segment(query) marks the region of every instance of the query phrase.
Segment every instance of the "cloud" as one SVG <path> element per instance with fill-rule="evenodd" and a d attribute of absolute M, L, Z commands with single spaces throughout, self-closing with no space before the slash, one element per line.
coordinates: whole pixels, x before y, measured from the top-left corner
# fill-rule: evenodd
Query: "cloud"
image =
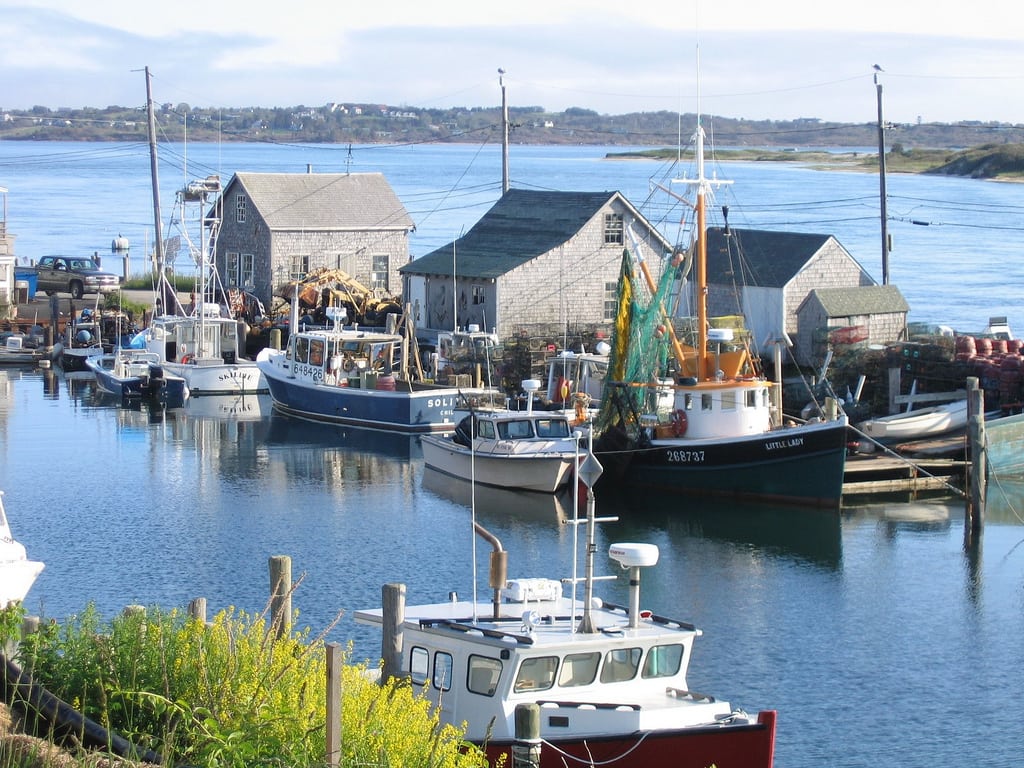
<path fill-rule="evenodd" d="M 696 5 L 687 10 L 660 0 L 627 8 L 601 0 L 471 5 L 456 12 L 445 3 L 392 2 L 389 15 L 400 23 L 383 23 L 378 8 L 368 3 L 326 11 L 299 2 L 287 8 L 261 0 L 208 4 L 187 0 L 168 6 L 118 0 L 89 4 L 68 0 L 40 0 L 34 9 L 0 0 L 0 35 L 26 44 L 0 50 L 5 77 L 4 108 L 130 105 L 145 103 L 145 85 L 139 70 L 149 65 L 157 101 L 222 107 L 319 105 L 334 101 L 430 107 L 493 106 L 501 102 L 496 68 L 503 66 L 510 105 L 540 106 L 554 112 L 577 106 L 613 115 L 641 111 L 693 111 L 699 94 L 703 111 L 748 119 L 812 117 L 849 122 L 873 121 L 876 107 L 871 64 L 882 63 L 887 115 L 894 121 L 1024 120 L 1024 103 L 1006 97 L 1024 82 L 1023 23 L 1010 13 L 996 25 L 991 14 L 965 14 L 947 0 L 934 0 L 923 13 L 917 4 L 864 0 L 854 14 L 828 16 L 828 8 L 802 0 L 771 4 L 730 0 Z"/>

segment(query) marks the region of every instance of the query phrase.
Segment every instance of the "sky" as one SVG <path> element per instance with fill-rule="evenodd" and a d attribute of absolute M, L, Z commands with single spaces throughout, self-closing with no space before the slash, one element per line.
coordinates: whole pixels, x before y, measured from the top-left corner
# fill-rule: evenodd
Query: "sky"
<path fill-rule="evenodd" d="M 141 106 L 146 103 L 144 67 L 150 67 L 155 102 L 207 107 L 321 106 L 333 102 L 416 107 L 500 106 L 502 84 L 510 107 L 538 106 L 554 113 L 576 106 L 612 115 L 667 110 L 757 120 L 811 118 L 844 122 L 877 122 L 876 63 L 885 120 L 898 123 L 979 121 L 1024 122 L 1024 18 L 1008 0 L 991 0 L 978 6 L 947 0 L 862 0 L 852 4 L 813 0 L 650 0 L 634 3 L 605 0 L 519 0 L 515 3 L 391 0 L 387 3 L 244 0 L 149 2 L 137 0 L 0 0 L 0 108 Z"/>

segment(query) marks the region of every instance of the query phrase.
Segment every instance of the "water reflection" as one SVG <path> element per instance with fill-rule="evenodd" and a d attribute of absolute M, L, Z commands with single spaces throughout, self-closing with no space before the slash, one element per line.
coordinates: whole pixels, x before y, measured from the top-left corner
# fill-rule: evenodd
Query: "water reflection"
<path fill-rule="evenodd" d="M 598 496 L 598 515 L 618 514 L 617 534 L 621 536 L 632 536 L 639 540 L 652 529 L 668 531 L 672 539 L 681 538 L 707 539 L 744 547 L 753 547 L 768 553 L 801 559 L 831 568 L 839 567 L 842 553 L 841 518 L 837 510 L 811 509 L 803 507 L 679 497 L 667 494 L 645 493 L 642 497 L 602 489 Z"/>
<path fill-rule="evenodd" d="M 567 488 L 556 494 L 534 493 L 479 485 L 475 487 L 468 481 L 448 476 L 429 467 L 423 467 L 422 486 L 436 495 L 469 509 L 475 508 L 479 521 L 486 526 L 488 519 L 501 520 L 507 524 L 509 518 L 538 523 L 548 523 L 563 524 L 574 517 L 573 508 L 574 503 L 572 489 Z"/>

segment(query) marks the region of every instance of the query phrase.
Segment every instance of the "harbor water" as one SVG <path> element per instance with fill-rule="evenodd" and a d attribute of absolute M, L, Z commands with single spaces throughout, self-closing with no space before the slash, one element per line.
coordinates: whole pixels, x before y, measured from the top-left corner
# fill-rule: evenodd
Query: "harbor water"
<path fill-rule="evenodd" d="M 260 613 L 269 601 L 269 557 L 291 556 L 299 626 L 318 631 L 340 617 L 329 638 L 351 646 L 355 659 L 379 657 L 379 636 L 351 620 L 355 609 L 378 605 L 383 583 L 406 583 L 409 602 L 486 595 L 487 550 L 470 533 L 474 518 L 497 536 L 509 552 L 509 576 L 570 577 L 581 531 L 568 524 L 577 505 L 571 495 L 549 497 L 471 488 L 424 469 L 417 437 L 309 424 L 273 414 L 266 398 L 196 398 L 176 410 L 127 409 L 104 397 L 87 375 L 0 368 L 0 487 L 15 536 L 47 566 L 26 600 L 30 612 L 59 620 L 93 603 L 107 616 L 130 604 L 184 608 L 194 597 L 206 597 L 211 612 L 231 607 Z M 1016 766 L 1020 761 L 1024 641 L 1024 487 L 1005 479 L 991 487 L 986 525 L 977 546 L 964 547 L 962 501 L 956 497 L 847 504 L 838 512 L 662 497 L 622 498 L 610 490 L 595 499 L 598 516 L 619 518 L 597 528 L 597 571 L 619 578 L 597 584 L 596 593 L 622 605 L 628 601 L 625 575 L 605 556 L 610 542 L 635 541 L 658 544 L 661 560 L 642 575 L 642 608 L 701 627 L 688 685 L 752 711 L 766 707 L 779 711 L 777 767 Z M 919 319 L 979 329 L 991 314 L 1005 314 L 1021 329 L 1016 223 L 1024 206 L 1021 186 L 901 176 L 888 185 L 909 213 L 913 199 L 930 202 L 931 227 L 897 229 L 891 273 Z M 17 235 L 18 255 L 103 250 L 119 232 L 143 248 L 148 213 L 148 161 L 144 146 L 0 144 L 0 185 L 9 188 L 8 229 Z M 730 163 L 722 170 L 756 191 L 734 194 L 758 203 L 742 224 L 831 232 L 877 277 L 876 176 Z M 413 255 L 439 247 L 470 226 L 497 196 L 494 147 L 405 148 L 365 155 L 356 170 L 383 170 L 418 223 Z M 618 189 L 640 205 L 656 161 L 607 162 L 601 148 L 512 148 L 512 183 L 559 189 Z M 343 170 L 344 155 L 326 148 L 189 147 L 190 167 L 221 170 L 303 170 L 302 156 L 321 170 Z M 51 157 L 73 151 L 89 159 L 60 173 Z M 901 251 L 899 241 L 939 230 L 943 236 Z M 860 216 L 824 211 L 856 198 Z M 795 190 L 805 207 L 780 210 Z M 989 227 L 967 230 L 965 221 L 982 218 Z M 471 173 L 484 153 L 489 165 Z"/>

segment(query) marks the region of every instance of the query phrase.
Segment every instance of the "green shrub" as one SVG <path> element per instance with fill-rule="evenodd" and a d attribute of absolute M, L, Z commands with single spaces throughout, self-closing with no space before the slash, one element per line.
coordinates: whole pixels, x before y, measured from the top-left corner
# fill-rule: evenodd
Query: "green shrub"
<path fill-rule="evenodd" d="M 49 626 L 22 645 L 20 659 L 38 681 L 95 721 L 141 746 L 163 753 L 176 763 L 215 768 L 230 768 L 259 765 L 320 766 L 325 763 L 326 715 L 326 649 L 322 635 L 311 639 L 308 629 L 278 639 L 264 618 L 231 609 L 219 613 L 208 625 L 180 611 L 145 610 L 125 613 L 104 624 L 92 605 L 62 625 Z M 427 701 L 403 684 L 376 685 L 363 666 L 347 666 L 342 670 L 343 765 L 389 765 L 459 768 L 486 765 L 482 752 L 464 743 L 461 730 L 440 726 Z"/>

